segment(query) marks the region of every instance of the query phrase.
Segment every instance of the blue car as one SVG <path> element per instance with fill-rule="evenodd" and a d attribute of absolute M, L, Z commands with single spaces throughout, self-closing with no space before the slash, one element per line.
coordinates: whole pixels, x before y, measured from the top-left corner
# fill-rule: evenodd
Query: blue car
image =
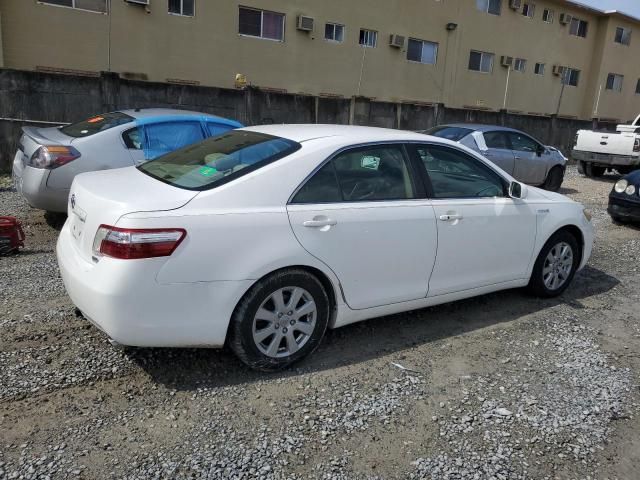
<path fill-rule="evenodd" d="M 617 181 L 612 190 L 609 196 L 608 212 L 613 220 L 621 223 L 632 222 L 640 222 L 640 170 L 635 170 Z"/>
<path fill-rule="evenodd" d="M 139 165 L 165 154 L 242 126 L 239 122 L 207 114 L 173 109 L 136 109 L 112 112 L 98 115 L 80 122 L 60 127 L 42 128 L 24 127 L 13 163 L 13 179 L 16 188 L 32 207 L 55 212 L 66 212 L 69 190 L 74 177 L 80 173 Z"/>

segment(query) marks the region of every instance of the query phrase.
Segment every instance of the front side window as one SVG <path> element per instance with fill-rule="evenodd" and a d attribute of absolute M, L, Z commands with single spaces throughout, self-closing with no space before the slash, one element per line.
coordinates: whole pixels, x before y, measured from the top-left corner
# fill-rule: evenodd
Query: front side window
<path fill-rule="evenodd" d="M 524 72 L 525 72 L 526 68 L 526 60 L 521 58 L 516 58 L 514 61 L 514 67 L 513 67 L 515 71 Z"/>
<path fill-rule="evenodd" d="M 239 34 L 273 40 L 284 41 L 284 23 L 285 15 L 280 13 L 243 7 L 239 7 Z"/>
<path fill-rule="evenodd" d="M 459 141 L 465 137 L 473 132 L 473 130 L 468 128 L 451 126 L 436 126 L 426 131 L 425 134 L 432 135 L 440 138 L 444 138 L 453 141 Z"/>
<path fill-rule="evenodd" d="M 539 148 L 539 144 L 535 141 L 526 135 L 514 132 L 508 132 L 509 137 L 512 149 L 518 151 L 533 153 L 537 152 Z"/>
<path fill-rule="evenodd" d="M 505 196 L 505 184 L 499 175 L 481 162 L 462 152 L 451 148 L 440 146 L 416 146 L 416 152 L 424 167 L 431 185 L 433 198 L 440 199 L 501 197 Z"/>
<path fill-rule="evenodd" d="M 479 11 L 488 13 L 494 15 L 501 15 L 501 8 L 502 0 L 476 0 L 476 7 Z"/>
<path fill-rule="evenodd" d="M 494 58 L 494 54 L 485 52 L 475 51 L 472 50 L 470 53 L 469 64 L 469 70 L 487 73 L 491 73 L 493 68 Z"/>
<path fill-rule="evenodd" d="M 107 13 L 108 10 L 107 5 L 107 0 L 38 0 L 42 3 L 46 4 L 62 6 L 84 10 L 102 13 Z"/>
<path fill-rule="evenodd" d="M 343 42 L 344 38 L 344 25 L 337 24 L 333 23 L 326 23 L 325 28 L 325 39 L 330 41 L 339 42 Z"/>
<path fill-rule="evenodd" d="M 413 39 L 408 39 L 407 60 L 427 64 L 436 64 L 437 60 L 438 44 L 433 42 Z"/>
<path fill-rule="evenodd" d="M 582 37 L 587 37 L 588 24 L 587 22 L 576 18 L 572 18 L 569 31 L 570 35 Z"/>
<path fill-rule="evenodd" d="M 195 0 L 168 0 L 168 12 L 172 14 L 187 16 L 194 16 L 195 12 Z"/>
<path fill-rule="evenodd" d="M 630 45 L 631 31 L 631 29 L 624 28 L 619 26 L 616 30 L 614 42 L 624 45 Z"/>
<path fill-rule="evenodd" d="M 134 121 L 134 118 L 126 114 L 119 112 L 113 112 L 95 116 L 87 120 L 65 126 L 60 129 L 63 134 L 73 137 L 85 137 Z"/>
<path fill-rule="evenodd" d="M 531 3 L 524 3 L 522 13 L 522 15 L 533 19 L 535 10 L 535 5 Z"/>
<path fill-rule="evenodd" d="M 534 73 L 537 75 L 544 75 L 545 73 L 545 64 L 543 63 L 537 63 L 535 64 Z"/>
<path fill-rule="evenodd" d="M 342 152 L 337 155 L 308 180 L 293 198 L 292 203 L 319 203 L 400 200 L 416 198 L 415 190 L 411 177 L 408 163 L 400 146 L 390 145 L 357 148 Z"/>
<path fill-rule="evenodd" d="M 544 9 L 543 13 L 542 18 L 545 23 L 553 23 L 554 15 L 554 11 L 549 9 Z"/>
<path fill-rule="evenodd" d="M 622 75 L 610 73 L 607 78 L 606 89 L 611 90 L 617 92 L 622 92 L 623 82 L 624 76 Z"/>
<path fill-rule="evenodd" d="M 377 32 L 375 31 L 365 29 L 361 29 L 359 37 L 359 44 L 365 47 L 375 48 L 377 44 Z"/>
<path fill-rule="evenodd" d="M 488 148 L 501 149 L 505 149 L 510 150 L 511 148 L 507 138 L 506 132 L 500 131 L 496 131 L 492 132 L 485 132 L 483 135 L 485 143 Z"/>
<path fill-rule="evenodd" d="M 234 130 L 167 154 L 137 167 L 143 172 L 154 178 L 174 186 L 190 190 L 207 190 L 228 182 L 291 154 L 301 148 L 300 144 L 291 140 L 255 132 Z"/>

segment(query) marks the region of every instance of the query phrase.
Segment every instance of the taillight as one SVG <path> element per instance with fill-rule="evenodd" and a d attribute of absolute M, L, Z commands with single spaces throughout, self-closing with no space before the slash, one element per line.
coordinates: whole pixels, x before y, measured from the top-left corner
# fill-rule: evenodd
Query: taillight
<path fill-rule="evenodd" d="M 634 152 L 640 152 L 640 138 L 637 138 L 635 141 L 633 149 Z"/>
<path fill-rule="evenodd" d="M 96 234 L 93 245 L 93 253 L 97 256 L 106 256 L 121 259 L 139 259 L 168 256 L 172 254 L 186 236 L 186 231 L 182 229 L 134 229 L 120 228 L 107 225 L 101 225 Z"/>
<path fill-rule="evenodd" d="M 31 167 L 45 169 L 53 169 L 66 164 L 80 157 L 81 155 L 74 147 L 68 146 L 63 146 L 54 145 L 50 146 L 43 146 L 37 149 L 30 159 L 29 164 Z"/>

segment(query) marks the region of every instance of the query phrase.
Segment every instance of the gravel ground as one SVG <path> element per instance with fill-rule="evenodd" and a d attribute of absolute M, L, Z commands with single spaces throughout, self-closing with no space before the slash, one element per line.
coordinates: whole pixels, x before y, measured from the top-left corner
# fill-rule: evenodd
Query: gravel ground
<path fill-rule="evenodd" d="M 539 301 L 516 290 L 369 321 L 330 332 L 318 351 L 294 370 L 268 375 L 249 371 L 225 350 L 114 349 L 100 332 L 76 315 L 60 281 L 53 250 L 62 219 L 29 209 L 10 187 L 6 178 L 0 178 L 0 213 L 21 217 L 27 236 L 27 248 L 18 256 L 0 257 L 0 478 L 35 478 L 380 479 L 636 479 L 640 470 L 640 422 L 638 417 L 640 357 L 640 315 L 636 312 L 640 294 L 640 228 L 612 224 L 605 210 L 608 191 L 616 176 L 595 180 L 582 178 L 570 167 L 562 192 L 588 205 L 593 210 L 598 239 L 590 265 L 577 276 L 574 284 L 560 299 Z"/>

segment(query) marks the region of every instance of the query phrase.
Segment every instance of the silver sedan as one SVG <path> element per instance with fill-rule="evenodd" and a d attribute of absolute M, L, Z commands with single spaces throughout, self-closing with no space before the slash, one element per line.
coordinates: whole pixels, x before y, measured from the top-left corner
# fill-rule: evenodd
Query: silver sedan
<path fill-rule="evenodd" d="M 42 128 L 24 127 L 14 159 L 12 174 L 16 189 L 32 207 L 53 212 L 66 212 L 69 190 L 74 177 L 80 173 L 138 165 L 178 149 L 241 126 L 238 122 L 206 114 L 173 109 L 137 109 L 119 111 L 98 115 L 83 121 L 62 127 Z"/>
<path fill-rule="evenodd" d="M 567 158 L 556 148 L 544 145 L 537 140 L 523 132 L 513 129 L 499 126 L 476 124 L 450 124 L 436 126 L 424 133 L 458 142 L 478 152 L 519 181 L 551 191 L 558 191 L 562 184 L 567 162 Z"/>

